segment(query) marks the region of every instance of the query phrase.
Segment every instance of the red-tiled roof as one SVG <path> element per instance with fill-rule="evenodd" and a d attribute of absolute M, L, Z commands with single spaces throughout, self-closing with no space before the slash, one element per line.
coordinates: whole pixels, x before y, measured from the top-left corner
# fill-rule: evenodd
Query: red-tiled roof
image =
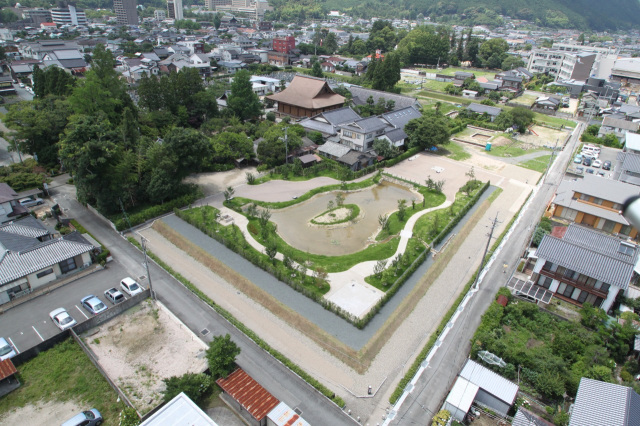
<path fill-rule="evenodd" d="M 563 238 L 568 228 L 569 227 L 563 226 L 554 226 L 552 229 L 551 235 L 558 238 Z"/>
<path fill-rule="evenodd" d="M 13 375 L 17 373 L 17 370 L 10 359 L 0 361 L 0 380 L 2 380 Z"/>
<path fill-rule="evenodd" d="M 262 420 L 270 411 L 278 405 L 280 401 L 272 395 L 242 369 L 238 368 L 226 378 L 219 378 L 216 382 L 224 391 L 232 397 L 258 421 Z"/>
<path fill-rule="evenodd" d="M 508 301 L 507 297 L 503 295 L 499 295 L 496 301 L 499 304 L 505 307 L 508 303 Z"/>

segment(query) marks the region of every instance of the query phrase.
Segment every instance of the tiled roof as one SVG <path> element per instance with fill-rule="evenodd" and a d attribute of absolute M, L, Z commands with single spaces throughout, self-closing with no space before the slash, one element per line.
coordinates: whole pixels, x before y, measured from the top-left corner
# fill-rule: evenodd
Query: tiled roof
<path fill-rule="evenodd" d="M 388 126 L 381 119 L 376 116 L 371 117 L 363 118 L 362 119 L 349 123 L 345 123 L 339 126 L 340 128 L 353 130 L 359 132 L 363 132 L 367 133 L 372 132 L 383 129 Z"/>
<path fill-rule="evenodd" d="M 637 245 L 630 245 L 632 251 L 629 256 L 618 252 L 618 248 L 626 244 L 620 240 L 577 225 L 571 225 L 562 239 L 549 235 L 544 236 L 536 252 L 537 257 L 559 265 L 595 279 L 622 289 L 627 289 L 631 278 L 638 255 Z"/>
<path fill-rule="evenodd" d="M 512 426 L 554 426 L 553 423 L 549 422 L 545 420 L 533 413 L 520 406 L 513 419 Z"/>
<path fill-rule="evenodd" d="M 390 131 L 387 131 L 384 136 L 385 136 L 392 142 L 397 142 L 401 140 L 406 139 L 408 136 L 402 128 L 398 128 Z"/>
<path fill-rule="evenodd" d="M 403 129 L 410 120 L 419 118 L 423 115 L 413 106 L 408 107 L 400 109 L 389 112 L 381 115 L 384 119 L 397 128 Z"/>
<path fill-rule="evenodd" d="M 3 203 L 17 199 L 19 197 L 18 195 L 8 184 L 4 183 L 0 183 L 0 203 Z"/>
<path fill-rule="evenodd" d="M 629 152 L 619 152 L 617 156 L 617 161 L 621 168 L 621 171 L 637 173 L 640 173 L 640 154 L 637 154 Z"/>
<path fill-rule="evenodd" d="M 48 234 L 48 230 L 44 227 L 40 221 L 29 215 L 22 219 L 14 221 L 1 225 L 0 226 L 0 231 L 32 238 L 38 238 Z"/>
<path fill-rule="evenodd" d="M 12 375 L 17 373 L 17 369 L 15 367 L 13 363 L 10 359 L 5 359 L 7 360 L 0 361 L 0 380 L 4 380 L 6 378 L 11 376 Z"/>
<path fill-rule="evenodd" d="M 311 110 L 320 109 L 343 104 L 345 99 L 344 97 L 332 91 L 325 80 L 306 76 L 296 75 L 287 88 L 279 93 L 267 96 L 268 99 L 275 101 L 297 106 Z"/>
<path fill-rule="evenodd" d="M 411 106 L 421 107 L 417 99 L 402 95 L 380 91 L 372 89 L 356 86 L 352 86 L 348 88 L 352 95 L 354 104 L 357 105 L 364 105 L 367 103 L 367 99 L 371 96 L 374 100 L 374 104 L 377 103 L 380 98 L 384 98 L 387 101 L 394 101 L 394 110 L 402 109 Z"/>
<path fill-rule="evenodd" d="M 11 251 L 6 251 L 0 260 L 0 285 L 10 282 L 47 267 L 68 259 L 85 253 L 90 251 L 95 247 L 88 245 L 66 240 L 62 238 L 48 241 L 19 252 Z"/>
<path fill-rule="evenodd" d="M 640 426 L 640 396 L 631 388 L 619 385 L 595 380 L 583 377 L 581 380 L 571 414 L 569 426 L 609 425 L 614 426 Z"/>
<path fill-rule="evenodd" d="M 219 378 L 216 382 L 223 390 L 233 398 L 257 420 L 260 421 L 281 402 L 272 395 L 242 369 L 238 368 L 226 378 Z"/>
<path fill-rule="evenodd" d="M 349 152 L 350 148 L 344 145 L 337 143 L 329 141 L 319 147 L 318 151 L 323 154 L 328 155 L 339 158 L 343 156 Z"/>
<path fill-rule="evenodd" d="M 466 108 L 475 113 L 482 114 L 486 113 L 491 116 L 498 116 L 502 112 L 501 108 L 476 103 L 472 103 Z"/>
<path fill-rule="evenodd" d="M 562 192 L 571 192 L 570 196 L 575 192 L 588 195 L 621 204 L 623 204 L 629 197 L 640 194 L 640 189 L 636 186 L 587 174 L 584 178 L 576 181 L 562 181 L 557 191 L 559 195 Z"/>
<path fill-rule="evenodd" d="M 613 128 L 637 132 L 640 125 L 638 122 L 633 122 L 622 119 L 618 119 L 608 116 L 604 118 L 602 126 L 614 127 Z"/>

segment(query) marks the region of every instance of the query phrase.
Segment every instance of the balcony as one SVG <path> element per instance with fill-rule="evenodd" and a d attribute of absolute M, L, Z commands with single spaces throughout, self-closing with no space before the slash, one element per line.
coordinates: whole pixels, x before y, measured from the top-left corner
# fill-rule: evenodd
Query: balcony
<path fill-rule="evenodd" d="M 579 289 L 584 290 L 590 293 L 605 299 L 607 298 L 608 292 L 604 292 L 600 290 L 593 287 L 586 286 L 586 285 L 575 280 L 567 278 L 562 274 L 558 274 L 553 272 L 542 269 L 540 272 L 540 274 L 570 285 Z M 573 300 L 572 303 L 576 303 Z"/>

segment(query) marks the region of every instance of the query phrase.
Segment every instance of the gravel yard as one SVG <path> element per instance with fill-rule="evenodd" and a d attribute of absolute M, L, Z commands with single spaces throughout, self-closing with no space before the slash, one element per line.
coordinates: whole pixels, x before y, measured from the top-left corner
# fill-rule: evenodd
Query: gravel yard
<path fill-rule="evenodd" d="M 94 335 L 90 331 L 82 337 L 97 357 L 101 366 L 112 380 L 121 388 L 140 412 L 144 414 L 161 402 L 164 385 L 162 379 L 181 375 L 188 372 L 202 372 L 207 368 L 205 356 L 206 345 L 173 316 L 164 306 L 147 300 L 102 325 Z"/>

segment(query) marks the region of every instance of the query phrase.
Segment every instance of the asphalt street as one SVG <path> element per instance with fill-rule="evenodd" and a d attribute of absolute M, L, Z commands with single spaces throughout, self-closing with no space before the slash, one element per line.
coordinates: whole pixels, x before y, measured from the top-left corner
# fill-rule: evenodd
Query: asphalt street
<path fill-rule="evenodd" d="M 355 424 L 353 420 L 338 407 L 248 338 L 161 268 L 150 261 L 150 272 L 153 289 L 162 303 L 195 333 L 208 343 L 214 336 L 229 333 L 242 350 L 236 363 L 277 398 L 302 412 L 302 417 L 311 424 L 336 426 Z M 54 202 L 59 204 L 66 215 L 76 219 L 96 238 L 104 245 L 110 249 L 115 261 L 132 277 L 146 276 L 143 264 L 143 254 L 118 233 L 75 200 L 75 187 L 68 185 L 63 185 L 51 190 Z M 148 278 L 139 281 L 144 287 L 148 286 Z"/>
<path fill-rule="evenodd" d="M 86 321 L 91 315 L 81 304 L 81 299 L 89 295 L 96 295 L 109 307 L 113 305 L 104 297 L 104 291 L 112 287 L 119 288 L 119 281 L 128 275 L 122 266 L 117 261 L 109 263 L 107 268 L 78 279 L 58 288 L 47 294 L 43 295 L 10 309 L 2 315 L 0 323 L 0 336 L 7 338 L 20 353 L 61 332 L 52 322 L 49 316 L 49 312 L 61 307 L 66 309 L 69 314 L 79 323 Z"/>
<path fill-rule="evenodd" d="M 470 341 L 481 320 L 482 315 L 493 300 L 498 289 L 506 284 L 509 274 L 503 273 L 503 265 L 507 264 L 513 270 L 528 243 L 535 226 L 563 177 L 566 166 L 581 134 L 584 124 L 579 123 L 568 143 L 555 160 L 548 175 L 502 249 L 484 278 L 477 292 L 468 304 L 438 349 L 411 392 L 404 402 L 393 415 L 390 425 L 407 425 L 426 424 L 440 409 L 448 393 L 470 352 Z"/>

